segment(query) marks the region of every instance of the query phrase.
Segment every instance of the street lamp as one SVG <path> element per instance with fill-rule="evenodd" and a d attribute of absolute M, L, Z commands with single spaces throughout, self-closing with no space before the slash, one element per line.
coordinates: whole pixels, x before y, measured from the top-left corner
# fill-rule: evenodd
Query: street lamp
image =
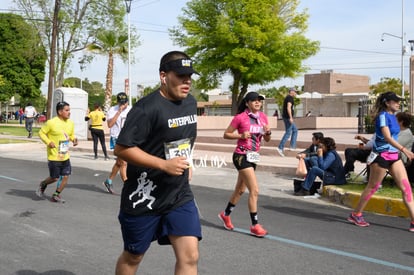
<path fill-rule="evenodd" d="M 410 43 L 410 48 L 412 53 L 414 50 L 414 40 L 408 40 L 408 43 Z"/>
<path fill-rule="evenodd" d="M 382 36 L 381 41 L 384 41 L 384 36 L 387 35 L 392 37 L 397 38 L 401 40 L 401 74 L 402 88 L 401 95 L 404 100 L 405 95 L 404 88 L 404 55 L 406 51 L 406 49 L 404 45 L 404 34 L 405 36 L 404 29 L 404 0 L 401 0 L 401 36 L 394 35 L 389 33 L 382 33 Z M 401 110 L 403 111 L 404 110 L 403 103 L 401 106 Z"/>
<path fill-rule="evenodd" d="M 401 41 L 401 73 L 402 89 L 401 93 L 402 97 L 403 99 L 405 95 L 404 88 L 404 55 L 406 51 L 406 49 L 404 45 L 404 41 L 403 36 L 399 36 L 385 32 L 381 34 L 383 35 L 382 36 L 381 41 L 384 41 L 384 36 L 389 36 L 400 39 Z"/>
<path fill-rule="evenodd" d="M 131 45 L 130 40 L 130 15 L 132 0 L 125 0 L 126 9 L 127 13 L 128 29 L 128 80 L 127 93 L 129 97 L 129 105 L 132 106 L 131 86 L 132 82 L 131 83 L 130 72 L 130 62 L 131 64 L 130 58 L 131 60 L 130 56 L 131 48 L 130 50 Z"/>

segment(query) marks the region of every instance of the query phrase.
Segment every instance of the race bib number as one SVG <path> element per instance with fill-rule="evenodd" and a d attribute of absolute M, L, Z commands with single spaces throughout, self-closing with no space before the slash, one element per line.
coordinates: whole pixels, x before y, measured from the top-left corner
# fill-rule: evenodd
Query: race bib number
<path fill-rule="evenodd" d="M 166 143 L 164 143 L 164 146 L 166 159 L 170 159 L 175 157 L 184 156 L 190 164 L 191 167 L 192 161 L 191 140 L 190 138 L 185 138 L 187 139 L 183 139 Z"/>
<path fill-rule="evenodd" d="M 247 151 L 246 156 L 247 161 L 253 163 L 258 163 L 260 160 L 260 154 L 257 152 L 251 151 Z"/>
<path fill-rule="evenodd" d="M 366 161 L 369 166 L 374 160 L 375 160 L 378 155 L 378 154 L 372 151 L 371 151 L 370 155 L 367 157 L 367 161 Z"/>
<path fill-rule="evenodd" d="M 59 154 L 66 154 L 69 150 L 69 141 L 67 140 L 63 141 L 59 141 Z"/>

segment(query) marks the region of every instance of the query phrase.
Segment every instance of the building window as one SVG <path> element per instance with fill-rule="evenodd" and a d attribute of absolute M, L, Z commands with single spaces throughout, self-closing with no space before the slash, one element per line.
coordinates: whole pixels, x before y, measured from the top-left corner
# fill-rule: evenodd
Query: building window
<path fill-rule="evenodd" d="M 337 85 L 338 84 L 341 84 L 342 81 L 340 80 L 336 80 Z"/>

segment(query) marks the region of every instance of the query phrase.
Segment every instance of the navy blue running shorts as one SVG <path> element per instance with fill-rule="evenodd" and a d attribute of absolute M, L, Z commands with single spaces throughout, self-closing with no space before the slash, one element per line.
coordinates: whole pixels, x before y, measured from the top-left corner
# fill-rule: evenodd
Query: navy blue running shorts
<path fill-rule="evenodd" d="M 136 216 L 127 214 L 120 211 L 118 218 L 121 225 L 122 236 L 124 243 L 124 250 L 125 250 L 132 254 L 144 254 L 150 246 L 151 242 L 157 240 L 160 245 L 166 245 L 171 244 L 168 237 L 169 235 L 178 236 L 195 236 L 200 240 L 202 239 L 201 230 L 201 226 L 197 208 L 193 199 L 192 200 L 166 214 L 162 215 Z"/>
<path fill-rule="evenodd" d="M 68 159 L 64 161 L 48 161 L 49 172 L 49 176 L 52 178 L 58 178 L 61 176 L 67 176 L 71 174 L 71 164 L 69 159 Z"/>

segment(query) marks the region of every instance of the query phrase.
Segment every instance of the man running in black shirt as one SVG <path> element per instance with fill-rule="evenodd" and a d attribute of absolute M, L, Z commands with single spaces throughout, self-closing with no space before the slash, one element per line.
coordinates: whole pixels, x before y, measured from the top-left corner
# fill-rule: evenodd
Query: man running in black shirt
<path fill-rule="evenodd" d="M 192 191 L 189 184 L 191 177 L 191 151 L 196 137 L 197 115 L 196 101 L 190 93 L 191 83 L 191 75 L 196 72 L 192 67 L 192 61 L 185 53 L 177 51 L 166 53 L 161 59 L 159 73 L 161 84 L 160 88 L 137 102 L 130 111 L 118 138 L 114 153 L 128 163 L 127 170 L 127 179 L 122 190 L 119 217 L 124 243 L 124 250 L 117 261 L 116 274 L 135 274 L 137 269 L 152 241 L 157 240 L 160 245 L 169 244 L 173 246 L 176 258 L 175 274 L 197 274 L 198 254 L 198 243 L 201 238 L 201 226 Z"/>

